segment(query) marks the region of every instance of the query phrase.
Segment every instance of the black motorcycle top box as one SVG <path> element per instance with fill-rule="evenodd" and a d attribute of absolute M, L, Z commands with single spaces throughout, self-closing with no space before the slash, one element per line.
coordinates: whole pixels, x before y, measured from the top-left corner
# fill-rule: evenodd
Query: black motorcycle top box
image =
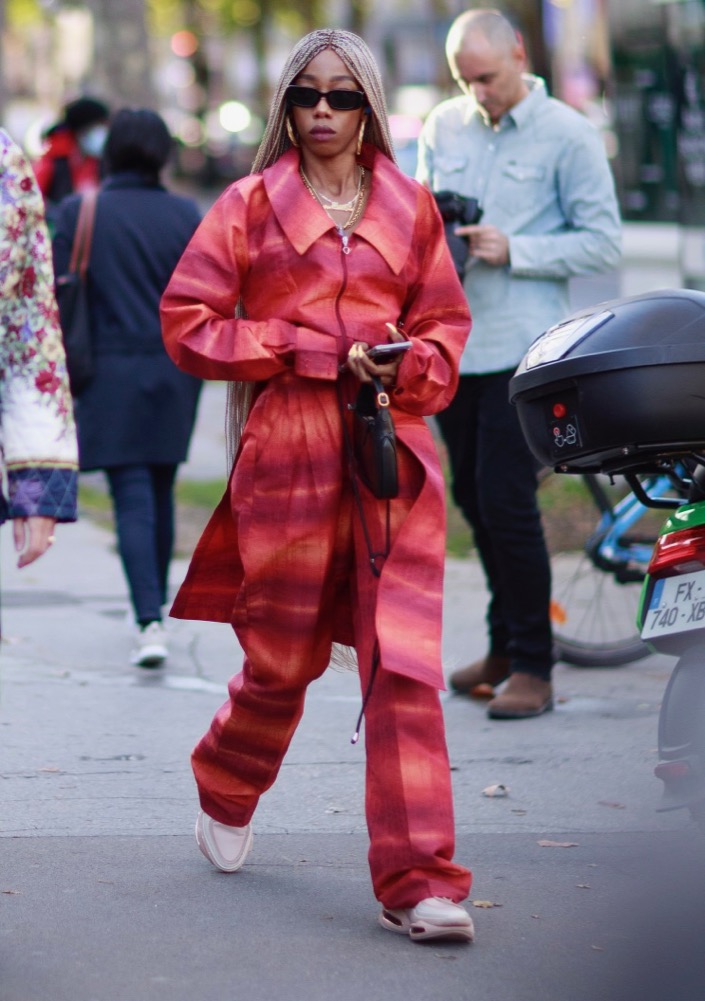
<path fill-rule="evenodd" d="M 655 470 L 666 456 L 705 451 L 705 293 L 686 289 L 663 289 L 650 293 L 609 301 L 574 313 L 542 334 L 530 347 L 510 383 L 510 401 L 515 404 L 527 443 L 541 463 L 564 472 L 630 472 Z"/>

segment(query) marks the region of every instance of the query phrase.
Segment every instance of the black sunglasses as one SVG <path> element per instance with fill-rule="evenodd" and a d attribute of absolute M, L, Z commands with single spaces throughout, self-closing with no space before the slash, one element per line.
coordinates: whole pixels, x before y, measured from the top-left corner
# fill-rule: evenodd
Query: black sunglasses
<path fill-rule="evenodd" d="M 326 92 L 322 92 L 314 88 L 292 85 L 286 88 L 286 96 L 289 104 L 298 107 L 312 109 L 320 102 L 321 98 L 325 98 L 330 108 L 337 111 L 348 111 L 360 109 L 365 102 L 365 96 L 363 92 L 354 90 L 333 90 Z"/>

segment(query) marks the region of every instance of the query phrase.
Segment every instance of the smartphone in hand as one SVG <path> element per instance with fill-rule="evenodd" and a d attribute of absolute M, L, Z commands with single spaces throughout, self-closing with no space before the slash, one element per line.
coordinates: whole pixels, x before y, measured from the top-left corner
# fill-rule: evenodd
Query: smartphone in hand
<path fill-rule="evenodd" d="M 374 346 L 368 349 L 366 353 L 369 358 L 377 363 L 382 364 L 393 360 L 399 355 L 404 353 L 412 347 L 412 341 L 397 341 Z"/>

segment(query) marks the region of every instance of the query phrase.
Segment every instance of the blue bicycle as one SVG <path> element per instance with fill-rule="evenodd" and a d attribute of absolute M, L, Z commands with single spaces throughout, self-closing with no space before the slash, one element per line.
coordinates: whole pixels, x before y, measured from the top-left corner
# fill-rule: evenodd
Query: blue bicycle
<path fill-rule="evenodd" d="M 551 609 L 556 659 L 577 667 L 590 668 L 611 668 L 637 661 L 651 652 L 639 635 L 636 622 L 641 587 L 664 516 L 663 509 L 677 507 L 686 495 L 689 481 L 686 467 L 677 465 L 658 475 L 622 478 L 589 473 L 582 474 L 583 491 L 593 514 L 597 511 L 597 521 L 587 535 L 577 518 L 572 526 L 573 538 L 562 536 L 560 550 L 552 552 L 551 561 L 553 582 Z M 539 496 L 559 475 L 548 471 L 542 480 Z M 544 520 L 550 537 L 551 513 L 544 508 Z"/>

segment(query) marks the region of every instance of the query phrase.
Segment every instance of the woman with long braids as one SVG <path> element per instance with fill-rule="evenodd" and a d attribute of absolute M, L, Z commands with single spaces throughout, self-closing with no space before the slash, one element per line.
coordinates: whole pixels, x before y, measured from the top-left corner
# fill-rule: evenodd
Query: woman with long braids
<path fill-rule="evenodd" d="M 260 796 L 273 784 L 302 713 L 307 685 L 327 669 L 334 643 L 356 648 L 363 697 L 366 755 L 366 814 L 370 840 L 369 863 L 382 926 L 415 939 L 446 938 L 472 941 L 472 920 L 460 902 L 469 894 L 470 871 L 454 862 L 454 827 L 450 773 L 438 689 L 443 687 L 440 653 L 445 527 L 443 478 L 425 416 L 446 407 L 456 389 L 458 360 L 470 327 L 468 308 L 451 260 L 432 194 L 397 170 L 379 71 L 365 42 L 345 30 L 319 30 L 308 35 L 295 46 L 282 72 L 252 175 L 230 186 L 205 217 L 178 265 L 162 300 L 163 332 L 168 351 L 179 366 L 197 377 L 232 381 L 235 461 L 227 490 L 200 541 L 171 613 L 178 617 L 231 622 L 246 655 L 242 671 L 229 682 L 229 698 L 192 754 L 201 807 L 195 831 L 200 850 L 220 871 L 233 872 L 242 867 L 252 842 L 251 820 Z M 350 443 L 353 405 L 360 386 L 374 376 L 386 386 L 396 427 L 399 489 L 395 499 L 378 499 L 359 477 Z M 411 349 L 378 363 L 367 354 L 369 347 L 409 339 Z"/>

